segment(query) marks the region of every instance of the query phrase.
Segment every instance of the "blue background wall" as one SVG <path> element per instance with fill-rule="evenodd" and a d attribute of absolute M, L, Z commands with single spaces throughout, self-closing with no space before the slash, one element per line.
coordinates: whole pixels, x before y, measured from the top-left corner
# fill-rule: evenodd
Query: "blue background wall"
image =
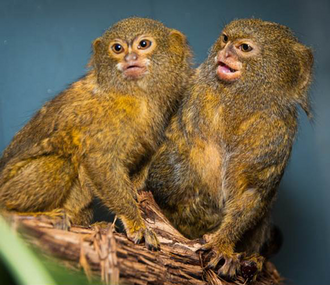
<path fill-rule="evenodd" d="M 0 0 L 0 153 L 15 134 L 43 104 L 85 73 L 85 67 L 90 56 L 92 40 L 101 35 L 105 29 L 120 19 L 134 15 L 154 18 L 160 20 L 169 26 L 183 31 L 187 36 L 194 50 L 197 64 L 203 61 L 209 48 L 217 38 L 224 24 L 235 18 L 254 17 L 277 22 L 290 26 L 304 43 L 314 48 L 316 60 L 315 69 L 315 82 L 311 90 L 316 116 L 314 124 L 310 124 L 302 113 L 299 132 L 290 163 L 281 184 L 279 195 L 274 211 L 274 220 L 282 229 L 285 240 L 282 250 L 274 260 L 279 270 L 288 280 L 289 284 L 309 285 L 313 284 L 324 285 L 330 284 L 330 172 L 330 127 L 330 52 L 330 4 L 329 0 L 271 1 L 218 1 L 214 0 L 192 1 L 169 0 L 165 1 L 140 1 L 120 0 L 116 1 L 88 0 L 71 1 L 67 0 Z"/>

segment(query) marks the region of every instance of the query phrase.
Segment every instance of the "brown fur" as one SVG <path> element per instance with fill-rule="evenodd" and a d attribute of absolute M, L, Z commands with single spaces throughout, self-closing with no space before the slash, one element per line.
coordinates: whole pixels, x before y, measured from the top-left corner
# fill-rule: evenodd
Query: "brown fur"
<path fill-rule="evenodd" d="M 299 43 L 288 28 L 277 24 L 254 19 L 245 19 L 232 22 L 223 29 L 228 38 L 225 44 L 223 34 L 214 44 L 207 59 L 198 69 L 192 86 L 166 132 L 166 140 L 153 158 L 146 185 L 152 191 L 157 202 L 170 220 L 188 238 L 197 238 L 212 232 L 212 240 L 201 249 L 211 251 L 208 266 L 216 269 L 221 275 L 234 277 L 239 270 L 242 257 L 246 260 L 255 262 L 257 269 L 261 270 L 263 262 L 262 247 L 269 238 L 269 212 L 284 170 L 289 158 L 297 127 L 297 104 L 301 106 L 310 116 L 309 101 L 306 92 L 310 83 L 313 57 L 310 49 Z M 223 80 L 217 74 L 222 56 L 242 73 L 236 80 Z M 241 44 L 251 41 L 254 51 L 243 53 Z"/>
<path fill-rule="evenodd" d="M 137 242 L 145 239 L 148 247 L 155 249 L 159 247 L 157 239 L 151 230 L 147 230 L 141 216 L 136 197 L 137 185 L 133 184 L 133 179 L 142 185 L 143 179 L 139 175 L 162 140 L 164 130 L 186 87 L 191 73 L 191 52 L 184 35 L 177 31 L 166 27 L 159 22 L 150 19 L 130 18 L 119 22 L 106 31 L 104 35 L 94 42 L 94 53 L 91 60 L 91 69 L 86 76 L 74 83 L 66 90 L 45 105 L 16 136 L 4 152 L 0 162 L 0 205 L 8 210 L 20 212 L 44 212 L 57 213 L 64 210 L 71 223 L 89 224 L 92 214 L 90 207 L 93 195 L 98 196 L 107 207 L 120 217 L 130 238 Z M 145 64 L 146 74 L 127 76 L 118 64 L 126 65 L 130 62 Z M 135 38 L 143 36 L 153 41 L 150 49 L 142 49 Z M 125 46 L 124 52 L 119 54 L 114 53 L 112 46 L 117 41 Z"/>

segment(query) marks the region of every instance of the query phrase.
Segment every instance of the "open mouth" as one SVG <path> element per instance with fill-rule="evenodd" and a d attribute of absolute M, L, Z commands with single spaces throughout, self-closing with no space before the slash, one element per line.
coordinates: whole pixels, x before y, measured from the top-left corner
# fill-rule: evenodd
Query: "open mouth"
<path fill-rule="evenodd" d="M 222 61 L 219 61 L 218 64 L 216 72 L 219 78 L 224 80 L 227 81 L 231 81 L 239 78 L 241 74 L 240 70 L 236 69 L 235 69 L 233 65 L 229 65 L 229 63 L 226 63 Z"/>
<path fill-rule="evenodd" d="M 222 62 L 219 62 L 219 67 L 220 65 L 221 69 L 224 73 L 228 73 L 230 72 L 232 73 L 238 71 L 234 69 Z"/>

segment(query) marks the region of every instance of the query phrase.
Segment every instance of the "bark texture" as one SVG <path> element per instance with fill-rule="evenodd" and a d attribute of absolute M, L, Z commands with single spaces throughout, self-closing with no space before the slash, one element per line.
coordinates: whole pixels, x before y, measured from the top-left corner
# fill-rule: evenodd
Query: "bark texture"
<path fill-rule="evenodd" d="M 240 285 L 248 283 L 241 275 L 235 280 L 225 280 L 219 277 L 211 269 L 203 269 L 203 262 L 201 254 L 195 251 L 202 245 L 199 240 L 188 240 L 172 227 L 160 211 L 151 194 L 143 191 L 139 197 L 145 221 L 156 232 L 161 244 L 161 251 L 153 252 L 145 248 L 143 244 L 137 245 L 127 239 L 125 234 L 117 233 L 112 224 L 96 226 L 90 228 L 72 227 L 69 232 L 53 228 L 51 220 L 45 217 L 36 217 L 16 215 L 11 215 L 9 221 L 18 228 L 27 242 L 36 246 L 46 254 L 54 256 L 65 264 L 78 268 L 83 268 L 88 278 L 92 279 L 100 277 L 105 284 L 126 284 L 149 285 L 153 284 L 162 285 L 183 284 L 188 285 L 221 284 L 225 285 L 232 284 Z M 262 274 L 254 284 L 259 285 L 282 284 L 282 279 L 272 263 L 266 262 Z"/>

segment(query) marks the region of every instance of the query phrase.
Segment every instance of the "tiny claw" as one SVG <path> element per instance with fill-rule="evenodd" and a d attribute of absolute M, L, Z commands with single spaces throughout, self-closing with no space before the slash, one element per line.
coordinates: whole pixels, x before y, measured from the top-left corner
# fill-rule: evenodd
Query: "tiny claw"
<path fill-rule="evenodd" d="M 71 227 L 71 223 L 70 219 L 67 214 L 65 210 L 59 209 L 61 210 L 54 210 L 53 212 L 49 212 L 49 214 L 45 213 L 45 216 L 49 216 L 48 215 L 52 218 L 52 221 L 51 222 L 54 227 L 54 228 L 62 230 L 69 231 Z"/>
<path fill-rule="evenodd" d="M 147 248 L 152 251 L 156 251 L 160 250 L 160 244 L 156 235 L 152 230 L 148 229 L 146 229 L 144 233 L 144 237 Z"/>
<path fill-rule="evenodd" d="M 219 254 L 216 254 L 212 253 L 213 256 L 214 254 L 214 256 L 208 263 L 206 267 L 206 268 L 211 269 L 212 267 L 212 269 L 217 267 L 218 265 L 222 266 L 224 265 L 226 261 L 223 255 L 224 254 L 217 253 Z M 222 259 L 224 261 L 220 264 L 219 264 Z M 206 257 L 210 257 L 208 256 L 211 255 L 211 252 L 210 254 Z"/>
<path fill-rule="evenodd" d="M 160 245 L 159 244 L 155 245 L 155 244 L 146 243 L 146 245 L 148 249 L 148 250 L 155 251 L 159 251 L 160 249 Z"/>
<path fill-rule="evenodd" d="M 235 278 L 240 268 L 240 264 L 241 254 L 237 254 L 235 253 L 233 254 L 224 256 L 223 258 L 225 261 L 218 271 L 218 275 L 223 276 L 227 276 L 231 278 Z"/>
<path fill-rule="evenodd" d="M 209 243 L 202 246 L 197 251 L 207 252 L 203 257 L 204 264 L 206 264 L 205 269 L 212 269 L 220 276 L 226 277 L 235 278 L 240 268 L 243 255 L 242 253 L 237 253 L 223 250 L 215 245 Z"/>
<path fill-rule="evenodd" d="M 137 232 L 134 236 L 135 237 L 129 237 L 129 239 L 130 239 L 136 244 L 140 244 L 143 240 L 143 236 L 141 232 Z"/>
<path fill-rule="evenodd" d="M 131 240 L 136 244 L 139 244 L 144 241 L 147 248 L 152 251 L 158 251 L 160 248 L 160 244 L 156 235 L 151 229 L 141 228 L 143 229 L 141 229 L 133 234 L 132 233 L 127 237 Z"/>

